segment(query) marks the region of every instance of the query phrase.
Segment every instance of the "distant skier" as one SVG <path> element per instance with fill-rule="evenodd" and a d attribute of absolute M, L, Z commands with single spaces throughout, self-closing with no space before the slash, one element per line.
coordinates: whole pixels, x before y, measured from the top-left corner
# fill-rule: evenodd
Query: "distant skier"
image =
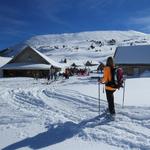
<path fill-rule="evenodd" d="M 115 65 L 114 64 L 113 58 L 112 57 L 108 57 L 107 61 L 106 62 L 106 66 L 104 68 L 104 72 L 103 77 L 100 81 L 100 83 L 105 84 L 106 95 L 108 104 L 108 111 L 109 111 L 111 115 L 115 115 L 115 111 L 114 100 L 114 94 L 113 94 L 116 90 L 117 88 L 112 87 L 112 77 L 113 79 L 112 75 L 112 71 Z"/>
<path fill-rule="evenodd" d="M 50 79 L 53 80 L 54 80 L 54 74 L 55 70 L 54 66 L 51 66 L 50 71 Z"/>
<path fill-rule="evenodd" d="M 47 77 L 47 84 L 51 83 L 50 82 L 51 75 L 50 70 Z"/>
<path fill-rule="evenodd" d="M 70 69 L 66 68 L 64 74 L 65 79 L 69 79 L 69 70 Z"/>
<path fill-rule="evenodd" d="M 54 77 L 56 71 L 55 70 L 54 66 L 51 66 L 47 76 L 47 84 L 50 84 L 50 81 L 52 81 L 56 79 L 55 75 Z"/>

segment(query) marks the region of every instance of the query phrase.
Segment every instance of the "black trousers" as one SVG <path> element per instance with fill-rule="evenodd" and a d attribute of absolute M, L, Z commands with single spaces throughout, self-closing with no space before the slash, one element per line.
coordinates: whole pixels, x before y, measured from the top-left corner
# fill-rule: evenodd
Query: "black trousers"
<path fill-rule="evenodd" d="M 108 105 L 109 112 L 112 114 L 115 114 L 115 110 L 114 101 L 114 94 L 112 94 L 116 91 L 106 90 L 106 94 Z"/>

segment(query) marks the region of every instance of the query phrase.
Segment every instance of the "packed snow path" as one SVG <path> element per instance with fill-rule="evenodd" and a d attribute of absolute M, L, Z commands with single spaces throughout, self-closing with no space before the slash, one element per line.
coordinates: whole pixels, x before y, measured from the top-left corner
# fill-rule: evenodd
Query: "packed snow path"
<path fill-rule="evenodd" d="M 98 118 L 98 100 L 97 95 L 93 96 L 89 96 L 88 92 L 83 94 L 80 90 L 81 85 L 88 88 L 95 86 L 95 90 L 97 89 L 97 85 L 96 81 L 92 81 L 88 78 L 74 78 L 74 77 L 67 80 L 62 80 L 53 82 L 47 86 L 46 80 L 35 80 L 28 78 L 0 79 L 0 132 L 2 133 L 8 129 L 13 129 L 17 132 L 19 140 L 15 140 L 17 141 L 6 145 L 1 144 L 0 146 L 6 150 L 11 149 L 15 149 L 24 147 L 28 146 L 32 149 L 38 149 L 42 148 L 64 141 L 68 139 L 77 137 L 87 141 L 95 141 L 103 143 L 123 149 L 133 149 L 150 150 L 150 107 L 127 106 L 122 109 L 121 105 L 116 104 L 116 109 L 117 113 L 115 121 L 108 119 L 103 117 L 103 111 L 107 108 L 107 104 L 105 100 L 101 99 L 101 114 Z M 33 128 L 36 125 L 41 127 L 42 132 L 33 131 L 32 135 L 30 132 L 31 129 L 29 127 Z M 41 144 L 41 140 L 43 141 Z M 25 130 L 28 129 L 29 131 Z"/>

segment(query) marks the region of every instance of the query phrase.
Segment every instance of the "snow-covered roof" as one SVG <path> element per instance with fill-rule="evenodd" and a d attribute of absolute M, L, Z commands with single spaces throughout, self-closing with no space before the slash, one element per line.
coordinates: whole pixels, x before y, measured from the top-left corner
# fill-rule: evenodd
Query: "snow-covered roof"
<path fill-rule="evenodd" d="M 47 56 L 38 51 L 34 48 L 30 46 L 31 48 L 43 58 L 50 64 L 54 66 L 55 67 L 62 68 L 62 64 L 59 63 L 54 61 L 54 60 L 51 59 Z"/>
<path fill-rule="evenodd" d="M 22 70 L 28 70 L 29 69 L 34 70 L 38 69 L 37 70 L 41 69 L 39 70 L 46 70 L 50 69 L 51 65 L 43 64 L 36 64 L 22 63 L 9 63 L 11 64 L 7 64 L 1 68 L 3 69 L 7 69 L 10 70 L 8 69 Z"/>
<path fill-rule="evenodd" d="M 5 68 L 9 69 L 11 68 L 12 69 L 16 69 L 17 66 L 19 70 L 20 69 L 29 67 L 32 67 L 27 69 L 35 69 L 33 68 L 37 69 L 35 68 L 41 69 L 45 68 L 45 69 L 50 67 L 48 66 L 53 66 L 57 68 L 64 68 L 64 65 L 60 63 L 56 62 L 45 55 L 38 51 L 34 48 L 30 46 L 25 47 L 19 54 L 17 54 L 14 58 L 10 58 L 13 59 L 21 53 L 28 47 L 32 48 L 31 49 L 45 60 L 46 60 L 47 63 L 50 63 L 48 65 L 44 64 L 28 64 L 28 65 L 25 63 L 20 63 L 20 66 L 19 63 L 12 63 L 10 62 L 9 64 L 9 61 L 13 61 L 9 59 L 10 60 L 5 63 L 6 64 L 1 65 L 4 70 L 4 68 L 7 69 Z"/>
<path fill-rule="evenodd" d="M 37 53 L 48 62 L 49 62 L 49 64 L 53 65 L 55 67 L 61 68 L 61 64 L 57 62 L 55 62 L 55 61 L 51 59 L 47 56 L 38 51 L 34 48 L 30 46 L 33 50 Z"/>
<path fill-rule="evenodd" d="M 137 46 L 131 46 L 117 47 L 116 51 L 114 55 L 115 63 L 118 64 L 150 64 L 150 45 L 139 45 Z"/>

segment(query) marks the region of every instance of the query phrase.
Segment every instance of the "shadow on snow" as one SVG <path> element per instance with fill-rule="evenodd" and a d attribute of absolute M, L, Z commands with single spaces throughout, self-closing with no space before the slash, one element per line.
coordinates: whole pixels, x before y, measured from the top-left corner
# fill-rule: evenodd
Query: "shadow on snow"
<path fill-rule="evenodd" d="M 33 137 L 25 139 L 10 145 L 2 149 L 3 150 L 15 150 L 24 147 L 28 146 L 29 147 L 33 149 L 38 149 L 42 148 L 59 143 L 71 138 L 78 134 L 80 134 L 80 136 L 86 136 L 86 135 L 83 130 L 85 128 L 93 128 L 99 125 L 103 125 L 108 123 L 112 120 L 105 118 L 105 113 L 104 113 L 99 116 L 97 116 L 91 119 L 85 120 L 84 120 L 78 124 L 74 123 L 70 121 L 63 123 L 54 124 L 50 125 L 47 126 L 48 130 L 45 132 L 39 134 Z"/>

